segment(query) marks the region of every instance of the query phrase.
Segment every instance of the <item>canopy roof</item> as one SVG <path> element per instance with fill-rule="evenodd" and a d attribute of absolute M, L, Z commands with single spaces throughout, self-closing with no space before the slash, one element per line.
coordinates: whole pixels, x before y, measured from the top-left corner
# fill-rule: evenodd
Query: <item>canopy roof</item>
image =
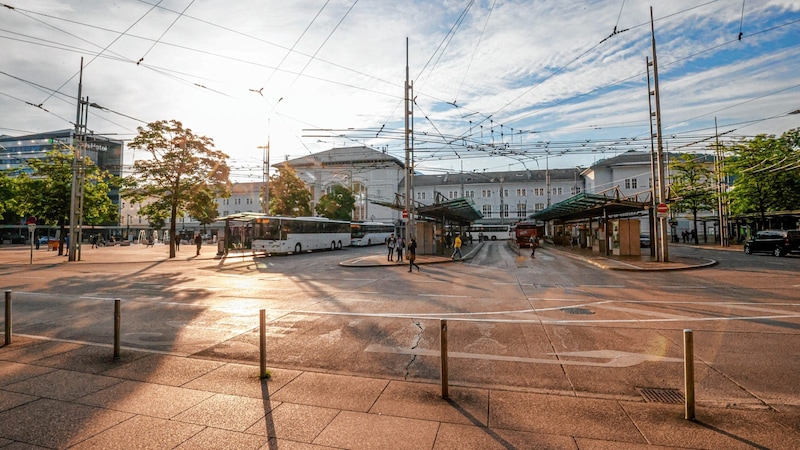
<path fill-rule="evenodd" d="M 598 194 L 581 193 L 551 206 L 528 217 L 529 219 L 545 221 L 551 221 L 555 220 L 566 221 L 586 219 L 598 217 L 605 215 L 612 216 L 642 212 L 651 206 L 650 202 L 640 202 Z"/>
<path fill-rule="evenodd" d="M 476 207 L 472 199 L 468 197 L 463 197 L 441 202 L 435 204 L 417 207 L 416 211 L 418 215 L 427 217 L 435 220 L 439 220 L 443 218 L 447 221 L 465 224 L 473 222 L 484 217 Z"/>

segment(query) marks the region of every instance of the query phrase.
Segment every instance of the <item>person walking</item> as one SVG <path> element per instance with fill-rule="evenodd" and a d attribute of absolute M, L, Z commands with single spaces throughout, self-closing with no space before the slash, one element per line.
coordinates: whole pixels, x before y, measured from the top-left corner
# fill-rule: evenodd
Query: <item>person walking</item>
<path fill-rule="evenodd" d="M 535 258 L 535 252 L 539 245 L 538 237 L 533 235 L 530 239 L 530 243 L 532 251 L 531 252 L 531 258 Z"/>
<path fill-rule="evenodd" d="M 387 246 L 388 252 L 387 261 L 393 261 L 394 250 L 396 245 L 396 240 L 394 234 L 392 233 L 388 239 L 387 242 Z"/>
<path fill-rule="evenodd" d="M 462 259 L 462 255 L 461 250 L 462 243 L 461 239 L 459 235 L 456 235 L 454 240 L 453 243 L 454 250 L 452 256 L 451 254 L 451 259 L 455 259 L 455 256 L 458 255 L 458 259 L 460 260 Z"/>
<path fill-rule="evenodd" d="M 180 244 L 181 242 L 181 236 L 179 235 L 177 235 L 175 239 L 175 250 L 178 251 L 179 251 Z"/>
<path fill-rule="evenodd" d="M 397 262 L 402 262 L 403 260 L 403 253 L 405 245 L 405 243 L 404 239 L 400 236 L 398 236 L 396 240 L 396 246 Z"/>
<path fill-rule="evenodd" d="M 414 238 L 411 238 L 408 246 L 409 268 L 408 272 L 412 272 L 412 267 L 416 267 L 418 272 L 420 271 L 420 267 L 415 263 L 416 253 L 417 244 Z"/>
<path fill-rule="evenodd" d="M 570 246 L 571 251 L 573 248 L 574 250 L 574 246 L 579 244 L 580 231 L 577 224 L 572 227 L 571 233 Z"/>
<path fill-rule="evenodd" d="M 195 242 L 197 251 L 196 252 L 196 256 L 199 256 L 202 244 L 202 236 L 198 233 L 195 238 L 194 240 Z"/>

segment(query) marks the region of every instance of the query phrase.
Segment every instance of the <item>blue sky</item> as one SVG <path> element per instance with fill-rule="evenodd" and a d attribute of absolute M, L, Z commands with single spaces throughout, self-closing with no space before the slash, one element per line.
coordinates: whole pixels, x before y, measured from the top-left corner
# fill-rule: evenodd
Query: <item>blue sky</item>
<path fill-rule="evenodd" d="M 414 90 L 415 167 L 424 174 L 452 171 L 584 166 L 626 150 L 649 150 L 649 114 L 645 57 L 651 57 L 650 2 L 634 0 L 594 1 L 562 1 L 443 0 L 439 1 L 325 0 L 215 2 L 199 0 L 7 0 L 0 12 L 0 38 L 3 48 L 0 73 L 0 134 L 14 135 L 73 127 L 77 90 L 77 71 L 84 56 L 83 94 L 109 110 L 92 109 L 88 125 L 93 132 L 130 140 L 144 122 L 175 118 L 195 132 L 213 138 L 217 147 L 230 155 L 234 180 L 260 181 L 262 146 L 270 141 L 272 163 L 335 147 L 366 144 L 403 158 L 403 89 L 407 53 Z M 655 2 L 654 9 L 664 142 L 670 150 L 701 151 L 714 131 L 715 117 L 726 141 L 763 133 L 777 134 L 800 125 L 800 115 L 786 115 L 800 107 L 800 1 L 743 0 L 687 1 Z M 128 151 L 127 163 L 142 156 Z"/>

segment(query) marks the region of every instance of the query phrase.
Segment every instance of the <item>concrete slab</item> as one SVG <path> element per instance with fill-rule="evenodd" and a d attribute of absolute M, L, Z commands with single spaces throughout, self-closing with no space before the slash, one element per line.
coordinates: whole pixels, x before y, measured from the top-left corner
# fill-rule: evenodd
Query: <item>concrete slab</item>
<path fill-rule="evenodd" d="M 276 392 L 271 399 L 274 401 L 294 403 L 346 410 L 366 412 L 370 409 L 388 384 L 387 380 L 339 375 L 332 375 L 309 372 L 305 372 L 301 375 Z"/>
<path fill-rule="evenodd" d="M 67 401 L 73 400 L 98 391 L 122 382 L 122 379 L 62 370 L 55 370 L 45 374 L 7 385 L 4 389 L 20 393 L 41 397 Z"/>
<path fill-rule="evenodd" d="M 310 443 L 325 429 L 339 412 L 340 410 L 287 403 L 281 403 L 262 419 L 246 430 L 246 432 L 260 435 Z"/>
<path fill-rule="evenodd" d="M 648 442 L 658 445 L 672 445 L 685 448 L 730 449 L 747 449 L 758 448 L 781 449 L 800 449 L 800 432 L 777 424 L 780 413 L 766 410 L 742 410 L 730 408 L 696 408 L 697 421 L 684 420 L 684 411 L 682 405 L 632 404 L 622 402 L 622 407 Z"/>
<path fill-rule="evenodd" d="M 77 400 L 79 403 L 101 407 L 105 407 L 134 414 L 141 414 L 154 417 L 169 419 L 211 397 L 213 393 L 177 387 L 133 381 L 126 381 L 99 392 L 88 395 Z"/>
<path fill-rule="evenodd" d="M 123 448 L 172 449 L 201 432 L 203 428 L 201 426 L 151 417 L 136 416 L 88 439 L 71 448 L 78 450 L 101 450 L 115 448 L 121 449 Z"/>
<path fill-rule="evenodd" d="M 441 423 L 436 437 L 436 441 L 433 447 L 434 450 L 451 450 L 474 449 L 489 450 L 493 449 L 502 450 L 512 449 L 551 450 L 578 449 L 572 437 L 493 428 L 478 427 L 447 423 Z"/>
<path fill-rule="evenodd" d="M 147 354 L 142 352 L 121 352 L 119 359 L 114 359 L 113 354 L 113 348 L 101 346 L 80 346 L 82 347 L 37 360 L 35 364 L 56 368 L 97 374 L 108 371 L 128 363 L 147 356 Z"/>
<path fill-rule="evenodd" d="M 180 386 L 208 373 L 224 364 L 224 363 L 202 360 L 195 360 L 179 357 L 159 355 L 150 355 L 113 369 L 103 372 L 103 375 L 175 386 Z"/>
<path fill-rule="evenodd" d="M 5 347 L 4 351 L 0 354 L 0 360 L 13 361 L 20 363 L 26 363 L 35 361 L 77 349 L 81 345 L 72 343 L 53 341 L 42 341 L 41 343 L 33 345 L 24 345 L 19 347 L 15 344 Z"/>
<path fill-rule="evenodd" d="M 5 411 L 27 403 L 29 403 L 38 399 L 38 397 L 33 396 L 4 390 L 0 390 L 0 411 Z"/>
<path fill-rule="evenodd" d="M 216 394 L 174 417 L 173 420 L 197 424 L 234 431 L 243 431 L 249 428 L 262 418 L 272 409 L 280 404 L 276 401 L 268 402 L 260 399 L 222 394 Z"/>
<path fill-rule="evenodd" d="M 288 383 L 301 374 L 300 371 L 281 369 L 270 369 L 270 378 L 263 380 L 259 378 L 259 368 L 253 365 L 231 364 L 226 364 L 183 385 L 183 387 L 219 393 L 256 398 L 268 398 Z"/>
<path fill-rule="evenodd" d="M 224 448 L 242 450 L 256 450 L 267 444 L 267 438 L 251 434 L 236 432 L 214 428 L 206 428 L 188 440 L 174 448 L 180 450 L 215 450 Z"/>
<path fill-rule="evenodd" d="M 626 442 L 642 443 L 646 442 L 617 401 L 524 393 L 504 391 L 493 391 L 490 398 L 490 427 L 578 437 L 585 437 Z"/>
<path fill-rule="evenodd" d="M 390 448 L 394 450 L 432 448 L 434 443 L 439 424 L 436 422 L 347 411 L 342 411 L 320 435 L 314 440 L 314 444 L 325 445 L 332 447 L 357 450 L 362 449 L 377 449 Z"/>
<path fill-rule="evenodd" d="M 48 399 L 40 399 L 0 413 L 0 434 L 6 438 L 38 446 L 52 448 L 65 448 L 76 444 L 108 429 L 131 418 L 130 414 L 105 409 Z"/>
<path fill-rule="evenodd" d="M 441 394 L 441 385 L 391 381 L 369 412 L 375 414 L 380 414 L 419 419 L 482 426 L 488 426 L 489 391 L 485 389 L 473 389 L 461 387 L 455 387 L 449 388 L 449 399 L 442 399 Z"/>
<path fill-rule="evenodd" d="M 37 366 L 28 364 L 24 364 L 13 362 L 3 362 L 0 366 L 0 387 L 45 374 L 54 371 L 55 369 Z"/>

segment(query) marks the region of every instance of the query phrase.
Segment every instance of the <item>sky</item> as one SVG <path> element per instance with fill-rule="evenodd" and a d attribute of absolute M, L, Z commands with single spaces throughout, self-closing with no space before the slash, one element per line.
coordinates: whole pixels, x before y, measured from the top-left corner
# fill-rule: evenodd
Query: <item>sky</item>
<path fill-rule="evenodd" d="M 82 95 L 103 108 L 90 108 L 87 126 L 92 132 L 129 142 L 147 122 L 176 119 L 197 134 L 213 138 L 215 147 L 229 155 L 233 181 L 261 181 L 266 144 L 271 164 L 338 147 L 367 145 L 404 160 L 404 87 L 407 75 L 412 85 L 414 168 L 421 173 L 585 167 L 628 150 L 649 151 L 655 84 L 654 69 L 658 70 L 658 96 L 664 148 L 670 151 L 705 151 L 718 131 L 724 144 L 762 134 L 779 135 L 800 123 L 800 81 L 800 0 L 741 0 L 647 2 L 638 0 L 291 0 L 0 0 L 0 134 L 15 136 L 74 127 L 81 62 L 83 57 Z M 653 61 L 651 6 L 658 64 L 650 68 L 649 89 L 647 60 Z M 125 167 L 145 154 L 126 149 Z"/>

